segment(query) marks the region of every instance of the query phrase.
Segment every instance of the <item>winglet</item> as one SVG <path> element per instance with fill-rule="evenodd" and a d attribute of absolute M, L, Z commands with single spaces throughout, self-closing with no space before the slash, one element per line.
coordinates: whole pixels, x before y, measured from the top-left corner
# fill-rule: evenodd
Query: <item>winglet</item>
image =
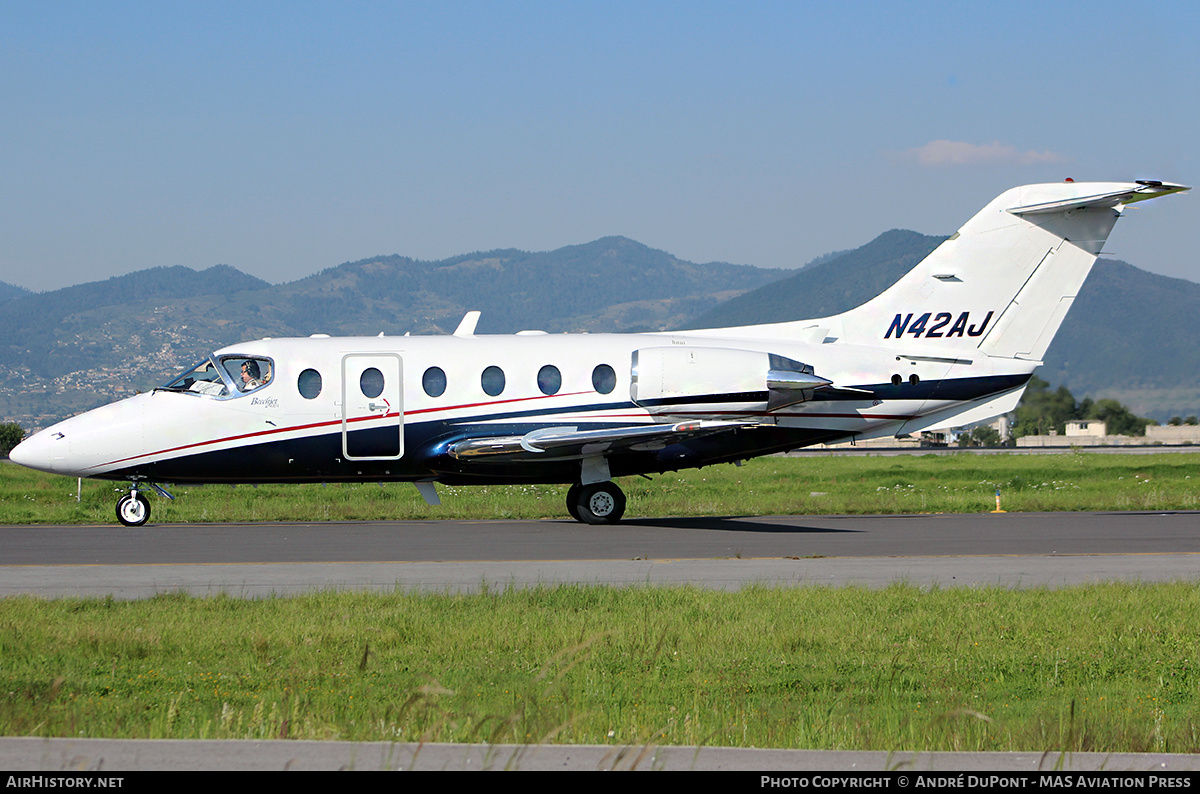
<path fill-rule="evenodd" d="M 481 315 L 481 311 L 468 311 L 464 316 L 461 322 L 453 333 L 454 337 L 470 337 L 474 336 L 476 326 Z"/>

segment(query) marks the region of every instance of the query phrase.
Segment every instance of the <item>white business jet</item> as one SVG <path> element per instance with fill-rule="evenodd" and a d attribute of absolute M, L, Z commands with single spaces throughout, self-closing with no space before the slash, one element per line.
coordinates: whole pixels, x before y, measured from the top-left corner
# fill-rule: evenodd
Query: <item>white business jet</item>
<path fill-rule="evenodd" d="M 11 460 L 43 472 L 130 482 L 115 511 L 124 525 L 143 525 L 150 515 L 149 488 L 170 497 L 160 484 L 412 481 L 431 505 L 439 503 L 434 484 L 569 483 L 566 508 L 575 519 L 596 525 L 620 520 L 627 501 L 612 477 L 649 474 L 742 460 L 820 443 L 899 435 L 974 423 L 1014 409 L 1120 214 L 1128 204 L 1189 189 L 1165 182 L 1066 183 L 1019 186 L 1000 195 L 888 290 L 856 309 L 826 318 L 721 329 L 638 334 L 549 335 L 531 330 L 508 336 L 474 335 L 479 312 L 469 312 L 452 336 L 265 339 L 220 349 L 164 386 L 63 421 L 30 437 L 12 451 Z"/>

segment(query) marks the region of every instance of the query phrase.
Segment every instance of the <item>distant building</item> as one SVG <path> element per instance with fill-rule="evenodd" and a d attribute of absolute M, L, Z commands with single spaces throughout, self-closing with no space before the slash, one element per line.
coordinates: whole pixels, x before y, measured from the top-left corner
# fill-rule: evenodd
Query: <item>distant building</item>
<path fill-rule="evenodd" d="M 1089 419 L 1076 419 L 1065 422 L 1065 435 L 1069 437 L 1102 437 L 1107 435 L 1105 422 L 1101 420 Z"/>
<path fill-rule="evenodd" d="M 1043 447 L 1132 446 L 1177 445 L 1200 443 L 1200 426 L 1163 427 L 1151 425 L 1147 427 L 1145 436 L 1111 435 L 1107 433 L 1106 423 L 1100 420 L 1072 420 L 1065 423 L 1065 434 L 1060 436 L 1053 433 L 1046 435 L 1029 435 L 1017 438 L 1017 447 Z"/>

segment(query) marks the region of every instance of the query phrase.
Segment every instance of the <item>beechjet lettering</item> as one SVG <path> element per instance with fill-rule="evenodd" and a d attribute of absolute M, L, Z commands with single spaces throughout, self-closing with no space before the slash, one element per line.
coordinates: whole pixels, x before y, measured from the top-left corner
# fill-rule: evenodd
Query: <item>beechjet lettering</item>
<path fill-rule="evenodd" d="M 165 484 L 408 481 L 436 505 L 436 484 L 567 483 L 566 512 L 585 523 L 615 523 L 625 511 L 625 495 L 612 479 L 731 462 L 821 443 L 907 434 L 977 422 L 1014 409 L 1116 221 L 1128 204 L 1189 189 L 1164 182 L 1067 183 L 1020 186 L 1000 195 L 884 293 L 855 309 L 831 317 L 731 328 L 639 334 L 552 335 L 530 330 L 510 336 L 475 335 L 478 312 L 469 312 L 452 336 L 265 339 L 217 350 L 157 389 L 77 416 L 35 434 L 11 452 L 12 461 L 44 471 L 130 483 L 115 510 L 121 523 L 138 526 L 150 517 L 149 491 L 168 495 Z"/>

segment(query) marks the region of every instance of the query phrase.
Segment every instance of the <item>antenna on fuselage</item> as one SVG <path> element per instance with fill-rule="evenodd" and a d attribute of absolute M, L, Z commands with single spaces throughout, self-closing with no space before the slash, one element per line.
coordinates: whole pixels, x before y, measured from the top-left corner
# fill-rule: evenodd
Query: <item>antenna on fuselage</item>
<path fill-rule="evenodd" d="M 458 337 L 470 337 L 474 336 L 475 329 L 481 315 L 481 311 L 468 311 L 452 335 Z"/>

